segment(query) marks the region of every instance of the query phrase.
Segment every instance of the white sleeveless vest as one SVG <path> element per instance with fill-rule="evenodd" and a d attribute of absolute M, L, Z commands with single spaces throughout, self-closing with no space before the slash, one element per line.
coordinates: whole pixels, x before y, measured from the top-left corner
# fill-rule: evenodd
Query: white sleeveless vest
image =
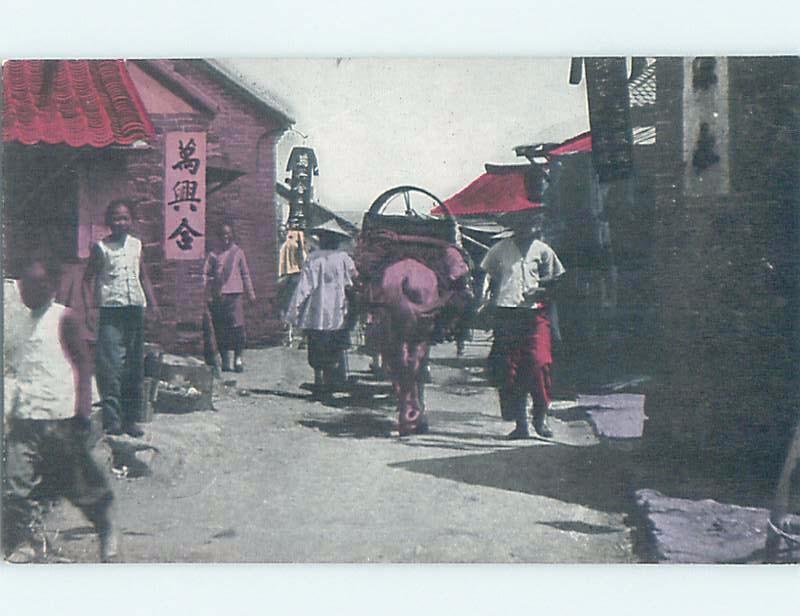
<path fill-rule="evenodd" d="M 141 241 L 137 238 L 127 235 L 122 245 L 111 244 L 104 241 L 97 242 L 103 257 L 102 268 L 98 275 L 97 286 L 97 306 L 105 307 L 146 306 L 146 298 L 140 282 L 140 265 L 142 250 Z"/>
<path fill-rule="evenodd" d="M 66 308 L 62 305 L 53 302 L 42 314 L 30 313 L 20 321 L 7 357 L 5 386 L 10 389 L 10 406 L 6 409 L 12 416 L 24 419 L 66 419 L 74 415 L 76 383 L 73 369 L 61 345 L 60 332 L 60 323 Z"/>

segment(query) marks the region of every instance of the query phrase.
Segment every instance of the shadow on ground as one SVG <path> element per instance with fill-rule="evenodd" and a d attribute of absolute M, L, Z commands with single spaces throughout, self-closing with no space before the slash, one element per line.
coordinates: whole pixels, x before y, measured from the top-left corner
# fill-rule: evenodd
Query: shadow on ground
<path fill-rule="evenodd" d="M 352 412 L 331 418 L 318 419 L 307 419 L 297 422 L 305 428 L 316 429 L 331 437 L 344 437 L 360 439 L 367 438 L 389 438 L 395 427 L 395 422 L 383 415 L 366 412 Z"/>
<path fill-rule="evenodd" d="M 433 366 L 442 366 L 455 369 L 476 368 L 484 368 L 486 364 L 486 357 L 431 357 L 428 362 Z"/>
<path fill-rule="evenodd" d="M 711 499 L 721 502 L 749 506 L 762 506 L 756 497 L 764 481 L 754 473 L 731 475 L 722 469 L 708 469 L 707 475 L 701 477 L 667 461 L 665 457 L 646 449 L 627 450 L 606 442 L 593 446 L 574 446 L 552 442 L 547 445 L 513 447 L 494 445 L 491 452 L 449 457 L 401 462 L 389 466 L 456 481 L 556 499 L 607 512 L 635 514 L 633 491 L 646 487 L 676 498 Z M 473 449 L 470 445 L 455 441 L 451 444 L 431 442 L 418 438 L 410 440 L 408 446 Z M 765 501 L 770 492 L 764 490 Z"/>
<path fill-rule="evenodd" d="M 538 524 L 551 527 L 560 530 L 570 532 L 577 532 L 583 534 L 591 535 L 610 534 L 621 532 L 625 530 L 625 528 L 614 527 L 592 524 L 580 521 L 552 521 L 548 522 L 539 522 Z"/>
<path fill-rule="evenodd" d="M 394 405 L 391 399 L 392 385 L 381 383 L 351 383 L 334 392 L 334 395 L 327 396 L 317 401 L 327 406 L 335 408 L 354 408 L 381 409 L 388 405 Z M 308 393 L 276 389 L 258 388 L 253 388 L 248 391 L 252 394 L 271 396 L 305 401 L 314 400 L 313 393 L 313 383 L 304 383 L 299 386 Z"/>
<path fill-rule="evenodd" d="M 630 454 L 603 446 L 587 447 L 576 447 L 558 444 L 551 446 L 528 446 L 486 453 L 435 459 L 416 460 L 392 464 L 388 466 L 470 484 L 542 496 L 576 504 L 603 511 L 623 513 L 630 509 Z"/>

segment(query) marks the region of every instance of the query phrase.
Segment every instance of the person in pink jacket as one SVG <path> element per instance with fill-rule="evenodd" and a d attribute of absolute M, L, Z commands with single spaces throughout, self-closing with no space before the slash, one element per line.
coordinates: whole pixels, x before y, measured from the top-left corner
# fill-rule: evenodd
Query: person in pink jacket
<path fill-rule="evenodd" d="M 204 278 L 209 297 L 209 309 L 218 349 L 222 357 L 222 371 L 231 371 L 231 353 L 234 357 L 233 369 L 238 373 L 244 370 L 243 355 L 246 339 L 243 299 L 245 295 L 252 304 L 256 299 L 245 253 L 234 241 L 234 232 L 231 224 L 225 223 L 219 229 L 218 235 L 220 251 L 210 252 L 204 265 Z"/>

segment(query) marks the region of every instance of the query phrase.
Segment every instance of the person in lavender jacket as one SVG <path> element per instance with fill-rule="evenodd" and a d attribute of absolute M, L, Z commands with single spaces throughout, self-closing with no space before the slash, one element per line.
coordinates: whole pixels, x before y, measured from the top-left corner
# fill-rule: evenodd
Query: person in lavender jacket
<path fill-rule="evenodd" d="M 233 225 L 226 223 L 219 228 L 218 236 L 220 251 L 209 253 L 204 266 L 204 278 L 209 296 L 209 307 L 218 349 L 222 358 L 222 371 L 231 371 L 231 353 L 234 357 L 233 368 L 237 372 L 244 371 L 243 352 L 246 340 L 243 298 L 245 294 L 251 303 L 256 300 L 250 273 L 244 251 L 234 241 Z"/>
<path fill-rule="evenodd" d="M 348 294 L 353 285 L 357 274 L 353 259 L 345 251 L 340 249 L 340 243 L 350 237 L 334 219 L 311 230 L 310 234 L 319 237 L 319 248 L 311 253 L 303 266 L 298 283 L 287 310 L 286 318 L 288 322 L 304 331 L 307 337 L 308 361 L 315 374 L 314 395 L 319 398 L 329 394 L 333 388 L 344 383 L 347 377 L 345 350 L 349 347 L 349 333 L 352 317 Z"/>

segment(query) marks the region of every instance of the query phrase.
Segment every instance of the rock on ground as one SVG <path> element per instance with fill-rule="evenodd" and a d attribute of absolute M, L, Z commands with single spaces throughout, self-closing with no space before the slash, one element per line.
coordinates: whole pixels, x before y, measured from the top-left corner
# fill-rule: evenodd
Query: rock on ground
<path fill-rule="evenodd" d="M 755 563 L 764 562 L 769 512 L 762 508 L 745 507 L 721 503 L 710 499 L 694 500 L 668 497 L 654 490 L 643 489 L 636 492 L 636 504 L 645 520 L 652 550 L 652 559 L 659 562 L 680 563 Z"/>

